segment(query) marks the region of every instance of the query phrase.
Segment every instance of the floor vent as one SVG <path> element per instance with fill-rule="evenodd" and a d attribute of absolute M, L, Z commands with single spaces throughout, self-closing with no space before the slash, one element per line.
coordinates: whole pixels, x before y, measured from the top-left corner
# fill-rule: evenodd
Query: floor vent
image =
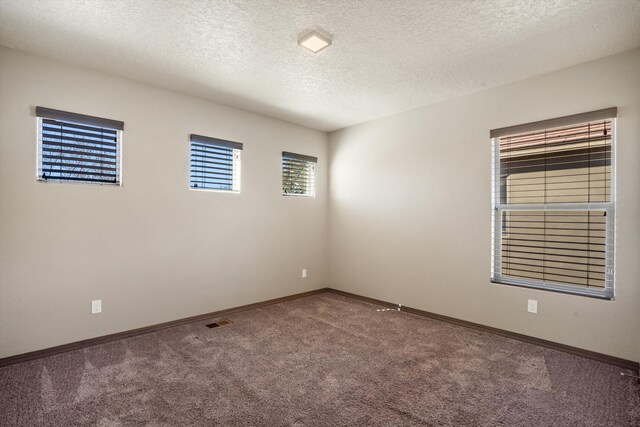
<path fill-rule="evenodd" d="M 206 327 L 212 329 L 210 328 L 215 328 L 225 326 L 233 323 L 232 321 L 228 320 L 220 320 L 222 321 L 215 322 L 208 324 L 206 324 Z"/>

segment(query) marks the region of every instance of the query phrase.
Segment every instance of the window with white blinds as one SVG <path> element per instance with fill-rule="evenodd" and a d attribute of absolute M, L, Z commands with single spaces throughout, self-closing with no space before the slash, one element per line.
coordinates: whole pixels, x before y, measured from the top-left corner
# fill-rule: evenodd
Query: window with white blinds
<path fill-rule="evenodd" d="M 614 160 L 616 107 L 603 110 L 491 131 L 493 150 L 493 228 L 492 281 L 502 283 L 611 299 L 613 295 L 614 237 L 615 202 L 614 191 L 615 164 Z"/>
<path fill-rule="evenodd" d="M 37 177 L 39 181 L 95 183 L 101 184 L 120 185 L 120 163 L 121 137 L 124 126 L 123 122 L 61 111 L 37 106 L 36 113 L 38 119 L 38 166 Z"/>
<path fill-rule="evenodd" d="M 283 195 L 290 196 L 306 196 L 315 197 L 315 169 L 317 161 L 317 157 L 314 157 L 287 152 L 282 152 L 282 183 Z"/>
<path fill-rule="evenodd" d="M 243 144 L 236 142 L 192 134 L 190 138 L 190 188 L 195 189 L 214 190 L 240 192 L 241 162 L 241 155 Z"/>

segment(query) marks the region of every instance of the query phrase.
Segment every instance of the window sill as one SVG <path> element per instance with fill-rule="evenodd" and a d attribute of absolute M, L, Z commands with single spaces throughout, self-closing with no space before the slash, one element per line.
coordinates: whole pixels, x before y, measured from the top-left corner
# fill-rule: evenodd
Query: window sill
<path fill-rule="evenodd" d="M 614 301 L 615 300 L 614 296 L 609 294 L 609 291 L 605 290 L 590 290 L 570 287 L 565 285 L 539 284 L 541 285 L 531 284 L 524 284 L 511 281 L 504 279 L 490 279 L 491 283 L 496 284 L 512 286 L 531 289 L 561 293 L 570 295 L 586 297 L 610 301 Z"/>
<path fill-rule="evenodd" d="M 111 182 L 82 181 L 71 180 L 53 179 L 48 179 L 36 178 L 36 182 L 40 183 L 51 184 L 62 184 L 81 185 L 79 186 L 86 185 L 98 186 L 113 187 L 123 187 L 122 182 L 111 183 Z"/>
<path fill-rule="evenodd" d="M 315 195 L 296 194 L 290 193 L 282 193 L 282 196 L 289 197 L 297 197 L 314 199 L 315 197 Z"/>
<path fill-rule="evenodd" d="M 221 193 L 236 194 L 240 194 L 240 190 L 228 190 L 214 189 L 200 188 L 196 188 L 190 187 L 189 189 L 190 191 L 201 192 L 212 192 Z"/>

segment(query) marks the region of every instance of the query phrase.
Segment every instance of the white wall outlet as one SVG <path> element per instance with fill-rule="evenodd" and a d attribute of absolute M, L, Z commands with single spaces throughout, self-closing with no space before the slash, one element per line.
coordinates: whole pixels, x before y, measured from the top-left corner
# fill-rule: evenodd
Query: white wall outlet
<path fill-rule="evenodd" d="M 302 269 L 302 278 L 307 278 L 307 269 Z"/>
<path fill-rule="evenodd" d="M 91 304 L 91 310 L 92 314 L 96 314 L 101 313 L 102 309 L 101 304 L 101 300 L 93 300 Z"/>
<path fill-rule="evenodd" d="M 533 300 L 529 299 L 527 308 L 529 313 L 532 313 L 537 314 L 537 308 L 538 304 L 537 300 Z"/>

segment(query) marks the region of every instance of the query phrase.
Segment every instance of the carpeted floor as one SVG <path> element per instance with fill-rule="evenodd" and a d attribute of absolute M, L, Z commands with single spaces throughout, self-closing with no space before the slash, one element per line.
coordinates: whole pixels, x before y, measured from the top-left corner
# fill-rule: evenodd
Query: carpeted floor
<path fill-rule="evenodd" d="M 637 380 L 620 376 L 620 368 L 478 331 L 396 311 L 378 311 L 381 307 L 327 293 L 227 316 L 234 324 L 209 330 L 205 321 L 0 369 L 0 422 L 1 426 L 136 425 L 178 426 L 183 425 L 330 426 L 348 425 L 557 426 L 640 426 L 640 392 Z"/>

